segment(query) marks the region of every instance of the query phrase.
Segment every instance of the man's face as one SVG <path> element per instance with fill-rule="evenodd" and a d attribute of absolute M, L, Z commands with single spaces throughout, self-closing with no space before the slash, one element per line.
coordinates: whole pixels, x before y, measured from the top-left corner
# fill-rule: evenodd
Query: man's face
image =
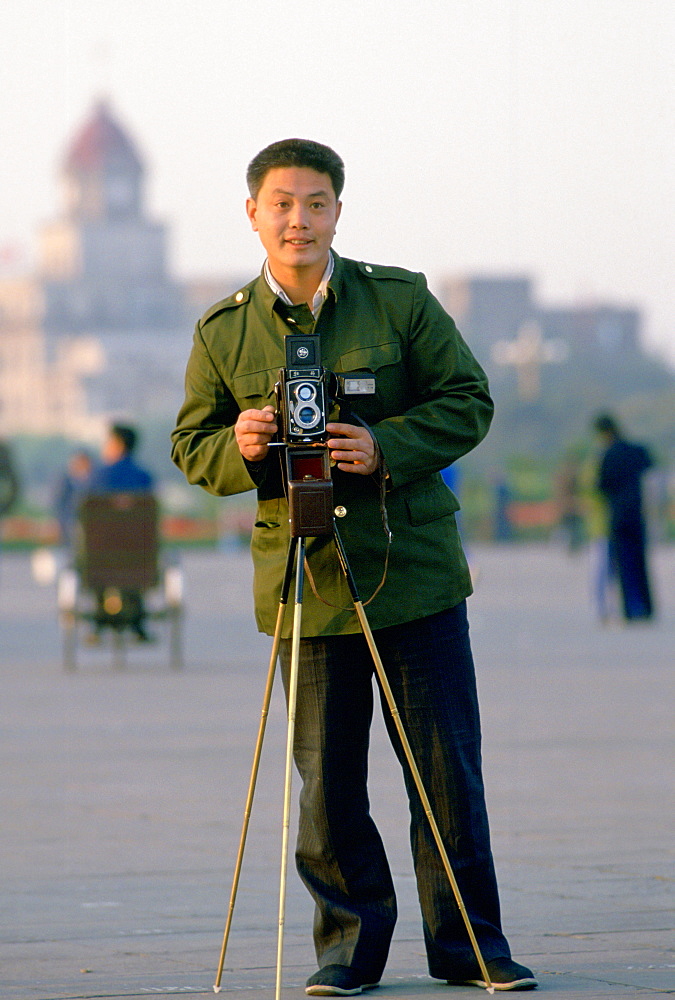
<path fill-rule="evenodd" d="M 341 202 L 337 201 L 330 176 L 305 167 L 272 168 L 267 174 L 256 199 L 247 199 L 247 213 L 253 228 L 257 232 L 268 255 L 272 272 L 282 284 L 284 276 L 300 275 L 304 269 L 317 271 L 319 281 L 325 267 L 341 209 Z"/>

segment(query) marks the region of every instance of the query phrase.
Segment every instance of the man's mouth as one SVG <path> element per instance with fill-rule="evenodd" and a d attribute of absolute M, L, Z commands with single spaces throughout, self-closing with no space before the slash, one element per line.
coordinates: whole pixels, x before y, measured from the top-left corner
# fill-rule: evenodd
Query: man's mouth
<path fill-rule="evenodd" d="M 287 239 L 286 242 L 294 246 L 304 246 L 309 245 L 314 241 L 307 239 Z"/>

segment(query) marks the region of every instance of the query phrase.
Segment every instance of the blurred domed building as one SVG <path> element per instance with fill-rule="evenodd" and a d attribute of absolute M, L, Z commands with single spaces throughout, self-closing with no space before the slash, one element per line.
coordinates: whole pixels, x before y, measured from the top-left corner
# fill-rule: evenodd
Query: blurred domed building
<path fill-rule="evenodd" d="M 37 273 L 25 279 L 0 279 L 0 434 L 61 434 L 75 438 L 95 438 L 109 417 L 123 414 L 136 420 L 175 412 L 181 400 L 183 377 L 194 319 L 209 305 L 234 289 L 233 281 L 180 283 L 169 273 L 167 225 L 149 218 L 145 204 L 146 169 L 136 144 L 105 102 L 100 101 L 70 143 L 60 171 L 61 193 L 60 215 L 40 230 Z"/>

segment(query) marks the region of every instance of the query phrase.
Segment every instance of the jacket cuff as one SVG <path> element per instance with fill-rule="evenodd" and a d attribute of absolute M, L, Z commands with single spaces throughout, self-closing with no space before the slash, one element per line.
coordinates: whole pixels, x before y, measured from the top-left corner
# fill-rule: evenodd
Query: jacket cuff
<path fill-rule="evenodd" d="M 257 462 L 250 461 L 242 457 L 245 468 L 256 487 L 260 487 L 265 481 L 267 477 L 269 466 L 269 453 L 265 458 Z"/>

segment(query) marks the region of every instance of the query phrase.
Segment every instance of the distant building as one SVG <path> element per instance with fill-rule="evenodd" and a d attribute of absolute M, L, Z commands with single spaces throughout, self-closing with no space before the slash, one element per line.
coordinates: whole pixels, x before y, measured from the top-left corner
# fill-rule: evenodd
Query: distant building
<path fill-rule="evenodd" d="M 145 208 L 145 169 L 137 147 L 104 102 L 100 102 L 70 145 L 61 170 L 62 200 L 60 216 L 43 227 L 39 235 L 39 261 L 36 275 L 20 280 L 0 279 L 0 434 L 57 433 L 84 439 L 97 437 L 109 416 L 124 413 L 136 419 L 175 411 L 181 399 L 183 377 L 194 320 L 207 305 L 235 290 L 236 281 L 180 283 L 171 276 L 168 266 L 167 226 L 148 217 Z"/>
<path fill-rule="evenodd" d="M 640 340 L 641 315 L 637 309 L 607 304 L 560 308 L 545 307 L 534 298 L 532 279 L 522 276 L 476 276 L 446 280 L 441 286 L 440 297 L 474 352 L 494 380 L 499 382 L 510 377 L 516 382 L 521 401 L 533 401 L 538 397 L 541 385 L 540 373 L 545 365 L 576 366 L 580 364 L 606 366 L 610 362 L 619 360 L 624 364 L 645 359 Z"/>
<path fill-rule="evenodd" d="M 181 318 L 182 290 L 167 272 L 167 235 L 165 225 L 149 220 L 144 214 L 144 167 L 132 141 L 115 121 L 105 103 L 98 104 L 93 115 L 71 144 L 62 169 L 63 213 L 59 219 L 44 226 L 40 235 L 40 275 L 45 297 L 44 328 L 51 334 L 74 334 L 110 331 L 168 330 Z"/>
<path fill-rule="evenodd" d="M 571 356 L 578 359 L 591 356 L 604 361 L 619 353 L 625 358 L 641 356 L 641 315 L 637 308 L 624 308 L 607 304 L 562 308 L 540 308 L 539 313 L 540 322 L 545 336 L 564 339 L 568 343 Z"/>
<path fill-rule="evenodd" d="M 469 276 L 448 279 L 441 284 L 440 295 L 442 303 L 454 319 L 473 352 L 484 365 L 489 358 L 494 344 L 515 339 L 523 325 L 537 319 L 537 307 L 533 299 L 531 278 L 523 276 Z"/>
<path fill-rule="evenodd" d="M 45 334 L 42 326 L 45 310 L 44 291 L 39 281 L 31 278 L 0 280 L 0 435 L 7 436 L 24 433 L 45 434 L 60 434 L 85 440 L 98 438 L 103 423 L 90 415 L 86 394 L 85 379 L 103 368 L 103 355 L 99 344 L 92 338 L 83 337 L 52 342 Z"/>

